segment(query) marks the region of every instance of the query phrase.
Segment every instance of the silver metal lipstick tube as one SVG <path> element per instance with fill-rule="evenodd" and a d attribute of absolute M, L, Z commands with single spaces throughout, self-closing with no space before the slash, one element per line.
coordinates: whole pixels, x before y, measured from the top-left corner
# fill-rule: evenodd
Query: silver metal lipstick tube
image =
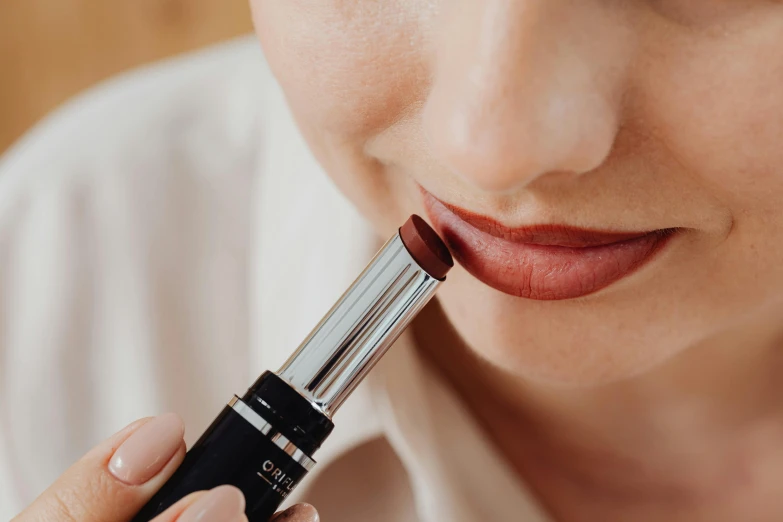
<path fill-rule="evenodd" d="M 246 500 L 245 513 L 249 522 L 267 522 L 283 501 L 314 465 L 313 455 L 327 438 L 334 427 L 331 417 L 435 293 L 441 281 L 429 275 L 407 250 L 403 238 L 424 263 L 431 262 L 430 270 L 437 275 L 445 274 L 452 263 L 445 246 L 420 217 L 412 216 L 400 231 L 383 248 L 327 315 L 300 346 L 278 373 L 264 372 L 241 398 L 235 397 L 222 411 L 186 455 L 180 467 L 134 518 L 132 522 L 148 522 L 189 494 L 228 483 L 240 489 Z"/>
<path fill-rule="evenodd" d="M 421 268 L 408 251 L 398 233 L 384 246 L 365 270 L 276 374 L 302 395 L 318 410 L 330 418 L 334 413 L 406 328 L 417 313 L 433 296 L 441 281 L 434 278 Z"/>

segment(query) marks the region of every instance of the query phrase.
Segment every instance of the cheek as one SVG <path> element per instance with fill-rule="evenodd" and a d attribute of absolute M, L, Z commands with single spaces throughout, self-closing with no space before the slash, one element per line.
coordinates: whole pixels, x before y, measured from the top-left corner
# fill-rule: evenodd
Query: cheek
<path fill-rule="evenodd" d="M 271 69 L 282 87 L 297 123 L 315 156 L 341 190 L 375 226 L 384 237 L 406 218 L 411 207 L 406 195 L 411 189 L 404 185 L 408 177 L 395 175 L 365 152 L 368 142 L 407 115 L 427 91 L 428 36 L 435 11 L 432 0 L 383 1 L 331 0 L 252 0 L 251 4 L 256 30 Z"/>
<path fill-rule="evenodd" d="M 732 231 L 725 243 L 713 251 L 716 265 L 727 273 L 721 284 L 728 289 L 734 285 L 732 299 L 739 301 L 741 295 L 754 295 L 757 303 L 747 303 L 751 307 L 777 302 L 783 294 L 783 215 L 780 211 L 780 203 L 783 198 L 783 83 L 783 46 L 779 45 L 783 28 L 780 13 L 755 22 L 752 28 L 712 40 L 706 39 L 692 45 L 672 41 L 670 49 L 661 59 L 653 61 L 647 77 L 662 79 L 645 89 L 649 98 L 647 118 L 682 167 L 682 175 L 690 175 L 731 209 L 734 221 Z M 737 313 L 743 312 L 737 304 Z"/>
<path fill-rule="evenodd" d="M 397 119 L 401 113 L 417 99 L 427 76 L 424 72 L 424 34 L 428 19 L 429 3 L 422 0 L 407 2 L 368 2 L 333 0 L 254 0 L 252 4 L 255 26 L 271 68 L 285 90 L 290 105 L 300 125 L 339 140 L 365 140 Z"/>
<path fill-rule="evenodd" d="M 734 211 L 738 220 L 748 212 L 757 215 L 777 207 L 783 192 L 783 99 L 780 93 L 783 85 L 783 48 L 780 44 L 783 25 L 780 15 L 759 21 L 750 29 L 714 39 L 702 38 L 692 44 L 671 39 L 668 47 L 652 60 L 644 77 L 649 79 L 644 87 L 646 111 L 645 118 L 688 173 L 693 173 L 703 185 L 708 186 Z"/>

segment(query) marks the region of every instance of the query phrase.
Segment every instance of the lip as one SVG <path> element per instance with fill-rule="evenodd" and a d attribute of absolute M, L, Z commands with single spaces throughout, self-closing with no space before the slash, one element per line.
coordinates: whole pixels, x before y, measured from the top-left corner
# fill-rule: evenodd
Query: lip
<path fill-rule="evenodd" d="M 629 275 L 647 263 L 668 244 L 679 229 L 665 229 L 637 232 L 620 232 L 592 230 L 561 225 L 539 225 L 516 228 L 510 228 L 493 219 L 445 203 L 423 190 L 427 212 L 435 227 L 444 238 L 455 257 L 468 272 L 489 286 L 510 295 L 537 300 L 561 300 L 578 298 L 598 291 Z"/>

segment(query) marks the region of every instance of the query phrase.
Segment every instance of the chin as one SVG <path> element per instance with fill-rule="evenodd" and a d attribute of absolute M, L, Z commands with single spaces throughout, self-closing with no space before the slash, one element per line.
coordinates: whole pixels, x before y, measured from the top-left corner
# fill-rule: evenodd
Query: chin
<path fill-rule="evenodd" d="M 621 313 L 611 314 L 612 303 L 605 301 L 598 305 L 577 301 L 544 302 L 512 297 L 485 286 L 458 267 L 449 275 L 450 283 L 442 288 L 439 300 L 449 321 L 463 340 L 478 356 L 507 373 L 533 383 L 566 388 L 588 388 L 602 386 L 634 378 L 657 369 L 698 341 L 698 336 L 679 331 L 670 324 L 650 321 L 639 310 L 636 327 L 630 326 L 627 317 L 635 315 L 619 303 L 615 305 Z"/>

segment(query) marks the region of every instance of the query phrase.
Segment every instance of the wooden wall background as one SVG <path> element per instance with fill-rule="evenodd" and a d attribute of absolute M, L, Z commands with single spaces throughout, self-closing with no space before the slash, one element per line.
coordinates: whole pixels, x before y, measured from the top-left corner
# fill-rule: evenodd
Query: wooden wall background
<path fill-rule="evenodd" d="M 81 90 L 111 75 L 134 66 L 203 46 L 252 31 L 247 0 L 0 0 L 0 153 L 4 150 L 27 129 L 48 112 Z"/>

